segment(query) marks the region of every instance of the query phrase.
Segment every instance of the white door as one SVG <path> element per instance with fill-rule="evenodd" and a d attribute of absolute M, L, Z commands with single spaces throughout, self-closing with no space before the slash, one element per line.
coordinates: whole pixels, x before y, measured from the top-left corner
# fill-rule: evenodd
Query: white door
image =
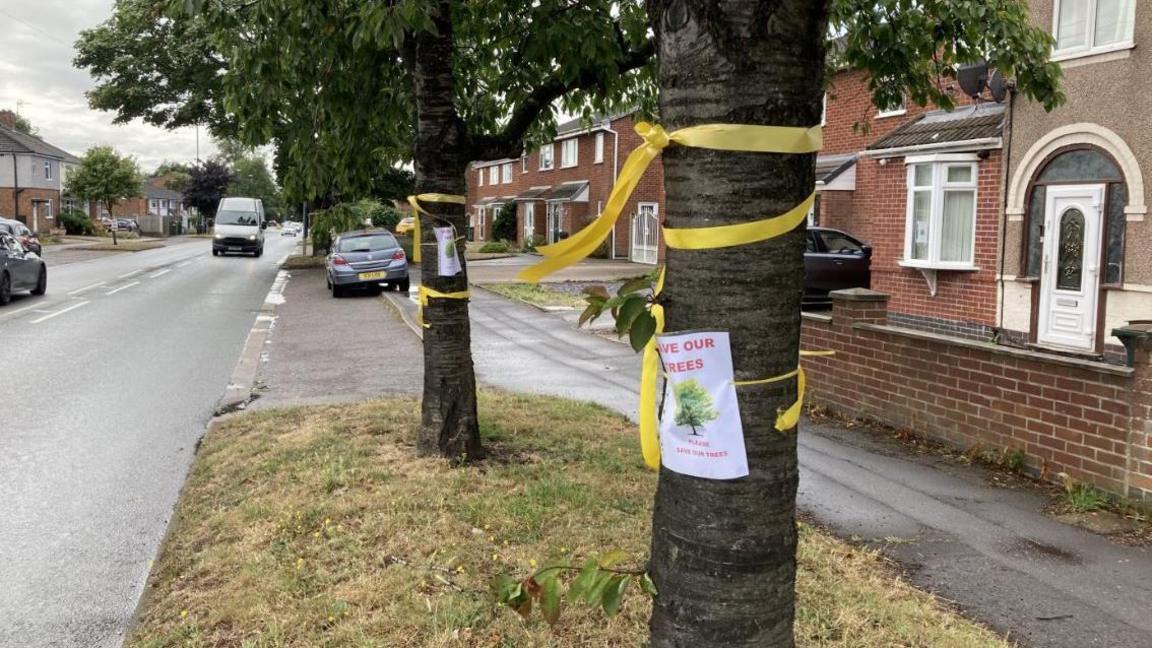
<path fill-rule="evenodd" d="M 654 203 L 639 203 L 637 213 L 632 217 L 631 234 L 631 261 L 639 263 L 656 264 L 658 259 L 659 227 L 658 205 Z"/>
<path fill-rule="evenodd" d="M 1101 254 L 1102 209 L 1105 185 L 1081 185 L 1077 186 L 1051 186 L 1047 189 L 1037 341 L 1040 345 L 1079 351 L 1091 351 L 1095 349 L 1099 278 L 1099 261 Z"/>
<path fill-rule="evenodd" d="M 547 242 L 550 244 L 557 242 L 562 226 L 563 203 L 559 202 L 547 202 Z"/>
<path fill-rule="evenodd" d="M 531 202 L 527 202 L 522 204 L 524 208 L 523 215 L 523 240 L 525 245 L 529 245 L 533 243 L 534 233 L 534 208 L 535 204 Z"/>

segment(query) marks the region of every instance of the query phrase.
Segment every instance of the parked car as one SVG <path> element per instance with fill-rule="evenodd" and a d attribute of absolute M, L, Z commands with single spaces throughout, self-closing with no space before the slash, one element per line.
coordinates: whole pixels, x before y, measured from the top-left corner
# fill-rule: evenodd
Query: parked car
<path fill-rule="evenodd" d="M 338 235 L 333 242 L 331 251 L 325 261 L 328 286 L 335 298 L 342 297 L 348 290 L 356 288 L 369 288 L 378 291 L 384 286 L 402 292 L 409 291 L 408 265 L 405 253 L 393 234 L 383 229 L 349 231 Z"/>
<path fill-rule="evenodd" d="M 281 230 L 281 236 L 295 236 L 301 233 L 302 226 L 298 223 L 289 221 L 285 222 Z"/>
<path fill-rule="evenodd" d="M 829 291 L 859 287 L 870 288 L 870 263 L 872 248 L 847 233 L 830 228 L 810 227 L 807 233 L 807 246 L 804 259 L 805 269 L 803 304 L 808 305 L 830 304 Z"/>
<path fill-rule="evenodd" d="M 139 232 L 140 228 L 138 223 L 135 219 L 119 218 L 116 221 L 118 231 L 131 232 Z"/>
<path fill-rule="evenodd" d="M 11 235 L 17 239 L 27 249 L 38 255 L 42 254 L 42 246 L 36 234 L 32 232 L 22 222 L 12 219 L 0 217 L 0 233 L 6 233 Z"/>
<path fill-rule="evenodd" d="M 415 226 L 415 218 L 410 216 L 401 219 L 396 226 L 395 231 L 397 235 L 405 235 L 411 233 Z"/>
<path fill-rule="evenodd" d="M 241 253 L 250 253 L 257 257 L 262 256 L 265 241 L 264 232 L 267 226 L 262 200 L 258 198 L 242 197 L 224 197 L 219 203 L 214 224 L 213 255 L 223 255 L 230 252 Z"/>
<path fill-rule="evenodd" d="M 34 295 L 42 295 L 46 292 L 47 278 L 46 264 L 38 255 L 29 251 L 11 234 L 0 231 L 0 306 L 10 303 L 13 292 L 29 291 Z"/>

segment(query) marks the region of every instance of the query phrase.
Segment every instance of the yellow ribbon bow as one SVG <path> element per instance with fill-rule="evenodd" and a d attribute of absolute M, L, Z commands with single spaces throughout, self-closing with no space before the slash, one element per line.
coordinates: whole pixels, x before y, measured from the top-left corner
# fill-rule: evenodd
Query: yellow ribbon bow
<path fill-rule="evenodd" d="M 424 309 L 428 304 L 430 298 L 447 299 L 469 299 L 470 295 L 469 291 L 462 291 L 446 293 L 421 285 L 418 290 L 418 311 L 417 318 L 423 328 L 429 328 L 432 326 L 424 319 Z"/>
<path fill-rule="evenodd" d="M 808 128 L 730 124 L 709 124 L 684 128 L 669 134 L 661 126 L 640 122 L 634 127 L 645 143 L 630 154 L 624 164 L 602 212 L 591 224 L 565 240 L 537 249 L 546 259 L 518 274 L 521 280 L 536 283 L 549 274 L 578 262 L 592 253 L 610 233 L 651 161 L 671 143 L 694 147 L 745 152 L 808 153 L 818 151 L 822 145 L 822 128 L 818 126 Z M 782 229 L 787 221 L 794 221 L 796 212 L 805 217 L 814 198 L 814 192 L 807 200 L 779 217 L 774 217 L 751 223 L 710 228 L 665 229 L 668 246 L 698 249 L 745 244 L 767 239 L 791 229 Z M 674 245 L 673 239 L 682 244 Z"/>
<path fill-rule="evenodd" d="M 407 199 L 413 210 L 413 247 L 412 258 L 415 263 L 420 263 L 422 259 L 422 236 L 420 220 L 420 214 L 433 216 L 421 207 L 420 201 L 462 204 L 466 203 L 466 196 L 437 193 L 425 193 L 416 195 L 409 195 Z"/>

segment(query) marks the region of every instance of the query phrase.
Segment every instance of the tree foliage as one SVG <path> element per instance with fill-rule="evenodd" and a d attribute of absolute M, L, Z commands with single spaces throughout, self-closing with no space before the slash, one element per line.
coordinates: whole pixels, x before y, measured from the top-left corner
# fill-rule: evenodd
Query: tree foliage
<path fill-rule="evenodd" d="M 233 180 L 233 173 L 222 163 L 215 160 L 209 160 L 191 168 L 189 179 L 184 191 L 184 201 L 187 206 L 196 208 L 203 218 L 213 218 L 216 213 L 220 199 L 227 195 L 228 189 Z"/>
<path fill-rule="evenodd" d="M 234 161 L 231 166 L 232 180 L 227 189 L 229 195 L 259 198 L 263 201 L 266 212 L 272 215 L 279 215 L 282 209 L 279 190 L 263 157 L 256 155 L 247 155 Z"/>
<path fill-rule="evenodd" d="M 38 132 L 38 129 L 34 127 L 30 120 L 20 115 L 16 115 L 14 129 L 18 132 L 28 135 L 37 136 Z"/>
<path fill-rule="evenodd" d="M 96 146 L 87 150 L 76 168 L 68 174 L 65 193 L 76 197 L 101 203 L 110 213 L 115 205 L 123 200 L 141 195 L 142 184 L 143 180 L 137 164 L 132 157 L 119 155 L 111 146 Z"/>
<path fill-rule="evenodd" d="M 692 430 L 692 435 L 698 435 L 698 428 L 719 417 L 719 413 L 713 406 L 713 401 L 710 393 L 695 379 L 687 379 L 674 385 L 673 392 L 675 399 L 674 421 L 676 425 L 689 426 Z"/>
<path fill-rule="evenodd" d="M 504 204 L 494 220 L 491 232 L 494 239 L 500 241 L 509 241 L 514 243 L 517 238 L 517 219 L 516 214 L 517 208 L 517 204 L 515 201 Z"/>

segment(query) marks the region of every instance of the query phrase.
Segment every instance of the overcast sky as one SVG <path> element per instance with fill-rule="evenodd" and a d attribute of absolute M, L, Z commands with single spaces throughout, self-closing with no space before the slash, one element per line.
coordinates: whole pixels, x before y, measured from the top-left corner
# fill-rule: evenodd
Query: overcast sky
<path fill-rule="evenodd" d="M 169 131 L 138 122 L 122 125 L 113 124 L 113 114 L 89 109 L 84 92 L 95 85 L 87 72 L 73 68 L 74 44 L 80 31 L 97 25 L 110 15 L 114 0 L 0 0 L 0 109 L 16 110 L 18 100 L 20 114 L 29 119 L 46 141 L 79 156 L 91 145 L 110 144 L 123 153 L 135 156 L 144 172 L 152 171 L 163 160 L 194 161 L 196 156 L 196 137 L 194 128 Z M 214 150 L 202 128 L 200 140 L 200 157 L 208 157 Z"/>

